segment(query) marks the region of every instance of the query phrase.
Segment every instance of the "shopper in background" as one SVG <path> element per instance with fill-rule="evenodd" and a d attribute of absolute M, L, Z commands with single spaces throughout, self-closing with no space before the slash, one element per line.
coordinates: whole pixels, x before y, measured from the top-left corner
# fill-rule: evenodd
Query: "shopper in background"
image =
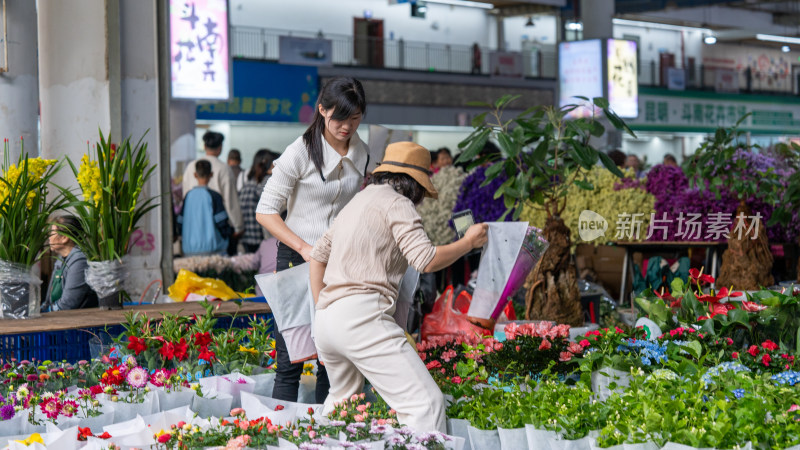
<path fill-rule="evenodd" d="M 247 175 L 247 182 L 243 188 L 239 191 L 239 198 L 243 217 L 244 227 L 244 233 L 240 240 L 244 248 L 245 253 L 255 253 L 258 249 L 264 239 L 264 228 L 260 225 L 256 219 L 256 209 L 273 163 L 273 153 L 268 149 L 260 149 L 255 154 L 251 168 Z"/>
<path fill-rule="evenodd" d="M 663 158 L 663 165 L 668 166 L 676 167 L 678 166 L 676 158 L 671 154 L 665 154 Z"/>
<path fill-rule="evenodd" d="M 205 155 L 189 163 L 184 170 L 182 184 L 184 199 L 190 190 L 198 185 L 197 180 L 194 175 L 196 162 L 202 160 L 208 161 L 211 165 L 211 171 L 215 174 L 208 183 L 208 188 L 219 193 L 222 197 L 225 210 L 235 233 L 229 238 L 228 255 L 236 255 L 236 244 L 243 233 L 243 220 L 233 174 L 229 166 L 217 159 L 221 153 L 224 138 L 222 134 L 214 131 L 208 131 L 203 136 Z"/>
<path fill-rule="evenodd" d="M 641 178 L 644 175 L 641 169 L 641 162 L 638 156 L 634 154 L 628 154 L 625 163 L 625 168 L 632 168 L 637 178 Z"/>
<path fill-rule="evenodd" d="M 453 164 L 453 160 L 452 155 L 450 151 L 447 147 L 441 147 L 434 153 L 430 153 L 436 156 L 432 163 L 433 173 L 438 173 L 439 170 L 445 167 L 451 166 Z"/>
<path fill-rule="evenodd" d="M 409 265 L 421 272 L 434 272 L 449 266 L 472 249 L 482 247 L 487 241 L 488 224 L 473 225 L 459 241 L 435 248 L 424 231 L 421 218 L 416 209 L 425 196 L 437 199 L 437 193 L 429 177 L 430 153 L 423 147 L 410 142 L 399 142 L 388 146 L 382 163 L 373 172 L 369 185 L 347 204 L 329 229 L 315 245 L 310 268 L 311 287 L 316 309 L 314 333 L 319 354 L 330 375 L 331 388 L 322 413 L 330 413 L 335 404 L 360 393 L 366 377 L 388 405 L 397 411 L 398 421 L 422 432 L 445 431 L 444 398 L 414 347 L 407 341 L 403 330 L 393 318 L 400 282 Z"/>
<path fill-rule="evenodd" d="M 215 191 L 209 189 L 209 182 L 214 177 L 209 161 L 199 160 L 195 165 L 195 175 L 198 185 L 189 191 L 186 195 L 182 209 L 176 220 L 176 234 L 182 236 L 182 250 L 184 255 L 223 254 L 228 250 L 229 239 L 233 232 L 228 220 L 221 195 Z"/>
<path fill-rule="evenodd" d="M 231 170 L 233 174 L 233 179 L 235 180 L 235 184 L 237 192 L 243 188 L 246 181 L 245 170 L 241 166 L 241 152 L 237 149 L 231 149 L 228 154 L 227 163 Z"/>
<path fill-rule="evenodd" d="M 331 225 L 339 212 L 360 189 L 369 163 L 369 150 L 356 131 L 367 109 L 364 90 L 359 80 L 348 77 L 337 77 L 330 80 L 322 87 L 311 124 L 304 134 L 289 146 L 275 163 L 272 176 L 267 181 L 257 209 L 256 219 L 279 241 L 276 270 L 280 271 L 308 261 L 314 244 Z M 273 397 L 280 400 L 297 401 L 299 382 L 303 367 L 302 363 L 292 364 L 283 337 L 276 331 L 277 366 Z M 324 366 L 320 366 L 317 373 L 316 401 L 321 404 L 327 396 L 329 384 Z M 285 208 L 288 212 L 284 222 L 279 215 Z"/>
<path fill-rule="evenodd" d="M 76 246 L 72 240 L 63 234 L 65 232 L 76 238 L 81 236 L 83 231 L 79 221 L 73 215 L 57 216 L 50 228 L 49 242 L 50 250 L 58 256 L 48 288 L 42 311 L 54 311 L 98 307 L 97 295 L 86 282 L 85 273 L 88 267 L 86 257 L 80 248 Z"/>
<path fill-rule="evenodd" d="M 626 155 L 622 151 L 614 149 L 609 151 L 608 154 L 609 157 L 614 163 L 618 168 L 624 167 L 626 163 Z"/>

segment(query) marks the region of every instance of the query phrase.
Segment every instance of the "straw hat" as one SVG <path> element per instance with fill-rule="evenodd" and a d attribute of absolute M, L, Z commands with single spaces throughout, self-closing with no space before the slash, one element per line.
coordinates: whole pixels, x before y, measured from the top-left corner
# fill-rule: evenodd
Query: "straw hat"
<path fill-rule="evenodd" d="M 431 172 L 429 168 L 431 164 L 430 152 L 425 148 L 413 142 L 397 142 L 389 145 L 386 150 L 383 160 L 373 173 L 385 172 L 396 173 L 401 173 L 409 175 L 425 188 L 427 196 L 435 199 L 438 198 L 438 194 L 430 179 Z"/>

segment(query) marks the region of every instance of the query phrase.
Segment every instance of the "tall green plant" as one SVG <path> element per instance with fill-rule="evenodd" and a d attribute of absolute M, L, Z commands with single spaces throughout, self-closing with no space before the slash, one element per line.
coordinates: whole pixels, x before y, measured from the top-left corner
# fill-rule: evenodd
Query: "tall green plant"
<path fill-rule="evenodd" d="M 548 217 L 560 216 L 565 207 L 567 193 L 570 185 L 574 184 L 586 190 L 594 189 L 579 169 L 590 170 L 598 161 L 620 178 L 623 174 L 606 154 L 595 149 L 590 143 L 591 137 L 601 137 L 605 132 L 605 127 L 594 114 L 588 118 L 568 119 L 566 115 L 580 106 L 570 105 L 560 108 L 550 106 L 530 108 L 514 118 L 503 120 L 504 110 L 520 96 L 505 95 L 492 104 L 484 103 L 473 103 L 490 110 L 475 117 L 471 123 L 475 129 L 459 146 L 462 150 L 457 162 L 468 162 L 472 167 L 499 159 L 497 163 L 487 168 L 485 186 L 504 172 L 508 178 L 495 193 L 495 198 L 503 197 L 507 209 L 506 215 L 512 211 L 514 220 L 518 219 L 524 202 L 529 201 L 544 208 Z M 628 126 L 609 108 L 608 100 L 596 97 L 591 103 L 600 110 L 614 127 L 635 136 Z M 489 138 L 496 139 L 501 155 L 479 155 Z"/>
<path fill-rule="evenodd" d="M 135 146 L 131 145 L 130 138 L 125 139 L 118 147 L 100 131 L 100 140 L 95 146 L 95 155 L 86 154 L 82 157 L 79 169 L 68 157 L 68 162 L 80 185 L 83 196 L 82 202 L 70 191 L 62 190 L 75 203 L 75 213 L 85 233 L 79 236 L 68 230 L 64 231 L 82 250 L 90 261 L 120 260 L 127 252 L 131 235 L 136 230 L 141 219 L 151 210 L 157 206 L 157 197 L 140 198 L 143 188 L 152 175 L 156 166 L 150 162 L 147 153 L 147 144 L 143 142 L 144 135 Z"/>
<path fill-rule="evenodd" d="M 57 193 L 52 196 L 49 189 L 53 177 L 62 166 L 55 160 L 47 160 L 40 158 L 29 158 L 23 149 L 16 164 L 11 164 L 10 158 L 9 141 L 5 138 L 3 147 L 4 157 L 0 179 L 0 260 L 23 265 L 29 267 L 39 260 L 50 231 L 50 214 L 67 206 L 67 200 L 63 194 Z"/>
<path fill-rule="evenodd" d="M 706 139 L 696 151 L 694 157 L 687 160 L 684 168 L 690 181 L 691 187 L 710 191 L 719 199 L 722 193 L 729 193 L 742 203 L 752 197 L 760 199 L 766 203 L 774 205 L 780 200 L 780 195 L 783 188 L 780 177 L 772 166 L 765 171 L 759 171 L 754 175 L 754 171 L 745 158 L 733 159 L 739 151 L 753 151 L 753 147 L 746 144 L 741 138 L 742 132 L 738 127 L 749 117 L 749 113 L 739 119 L 732 128 L 718 128 L 713 136 Z"/>

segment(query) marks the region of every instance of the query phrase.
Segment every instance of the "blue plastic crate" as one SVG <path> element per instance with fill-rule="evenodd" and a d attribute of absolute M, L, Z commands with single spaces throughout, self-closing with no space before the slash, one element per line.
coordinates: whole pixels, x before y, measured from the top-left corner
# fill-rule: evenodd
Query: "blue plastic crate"
<path fill-rule="evenodd" d="M 9 335 L 0 335 L 0 363 L 14 358 L 18 361 L 25 360 L 37 360 L 66 361 L 72 363 L 82 360 L 91 360 L 91 355 L 89 342 L 93 337 L 105 334 L 116 337 L 124 331 L 123 325 L 113 325 L 106 327 L 96 327 L 81 329 L 28 333 Z M 239 316 L 233 319 L 233 325 L 230 316 L 219 317 L 215 328 L 228 328 L 232 326 L 237 328 L 245 328 L 253 317 L 269 320 L 274 319 L 271 313 Z M 274 330 L 274 322 L 270 322 L 270 330 Z"/>

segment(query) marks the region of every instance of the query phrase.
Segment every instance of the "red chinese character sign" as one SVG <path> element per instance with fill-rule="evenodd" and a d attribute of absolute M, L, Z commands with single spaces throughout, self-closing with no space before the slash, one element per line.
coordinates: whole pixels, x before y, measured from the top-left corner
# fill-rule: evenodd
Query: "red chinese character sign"
<path fill-rule="evenodd" d="M 203 99 L 226 100 L 230 98 L 230 63 L 227 0 L 170 0 L 171 97 L 181 99 Z"/>

